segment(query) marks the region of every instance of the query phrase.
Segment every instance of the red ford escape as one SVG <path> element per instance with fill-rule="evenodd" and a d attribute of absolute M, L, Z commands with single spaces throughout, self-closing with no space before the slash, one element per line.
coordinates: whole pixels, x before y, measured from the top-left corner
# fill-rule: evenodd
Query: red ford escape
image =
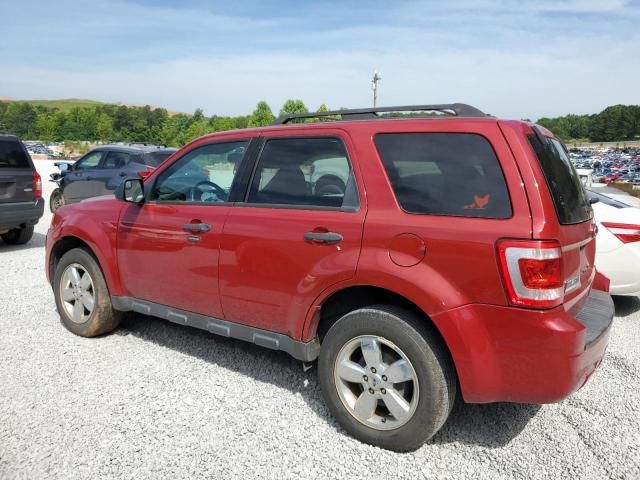
<path fill-rule="evenodd" d="M 169 158 L 148 179 L 126 179 L 114 197 L 101 197 L 58 209 L 48 233 L 46 267 L 63 324 L 75 334 L 90 337 L 112 331 L 129 310 L 286 352 L 307 363 L 317 360 L 319 380 L 330 411 L 350 434 L 365 442 L 399 451 L 415 449 L 435 434 L 445 422 L 458 395 L 470 403 L 503 402 L 545 403 L 559 401 L 583 386 L 603 359 L 614 312 L 606 278 L 594 270 L 595 230 L 591 206 L 563 146 L 549 131 L 528 122 L 499 120 L 465 104 L 452 104 L 335 111 L 283 117 L 268 127 L 211 134 L 193 141 Z M 384 114 L 399 111 L 429 111 L 431 116 L 394 118 Z"/>

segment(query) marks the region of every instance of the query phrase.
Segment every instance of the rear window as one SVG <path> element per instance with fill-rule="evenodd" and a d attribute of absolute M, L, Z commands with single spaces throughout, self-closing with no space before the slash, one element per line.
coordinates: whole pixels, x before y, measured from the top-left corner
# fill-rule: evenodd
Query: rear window
<path fill-rule="evenodd" d="M 165 160 L 175 152 L 171 151 L 164 151 L 160 152 L 156 152 L 148 153 L 144 154 L 143 159 L 143 163 L 148 166 L 154 167 L 158 167 Z"/>
<path fill-rule="evenodd" d="M 477 134 L 455 133 L 392 133 L 376 135 L 375 143 L 397 198 L 403 210 L 409 213 L 490 218 L 509 218 L 512 214 L 510 199 L 502 170 L 494 151 L 487 139 Z"/>
<path fill-rule="evenodd" d="M 571 163 L 564 147 L 557 139 L 535 135 L 528 135 L 529 140 L 538 159 L 552 197 L 559 222 L 564 225 L 582 223 L 592 218 L 592 209 L 585 190 L 577 172 Z"/>
<path fill-rule="evenodd" d="M 29 160 L 22 146 L 18 141 L 4 140 L 0 140 L 0 169 L 5 168 L 31 168 Z"/>

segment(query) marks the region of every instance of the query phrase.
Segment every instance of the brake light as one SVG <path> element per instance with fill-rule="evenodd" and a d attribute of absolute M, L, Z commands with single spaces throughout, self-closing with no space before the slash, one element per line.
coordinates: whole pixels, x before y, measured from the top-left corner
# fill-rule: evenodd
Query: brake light
<path fill-rule="evenodd" d="M 640 225 L 603 222 L 602 225 L 621 241 L 626 244 L 640 241 Z"/>
<path fill-rule="evenodd" d="M 498 242 L 498 252 L 502 274 L 510 303 L 514 305 L 536 308 L 550 308 L 562 304 L 564 297 L 564 279 L 561 247 L 558 241 L 504 240 Z"/>
<path fill-rule="evenodd" d="M 147 169 L 143 170 L 138 172 L 138 176 L 143 179 L 145 179 L 151 175 L 154 172 L 155 168 L 151 167 L 147 167 Z"/>
<path fill-rule="evenodd" d="M 33 175 L 33 190 L 34 198 L 38 199 L 38 198 L 42 197 L 42 183 L 41 176 L 37 173 L 39 172 L 34 172 Z"/>

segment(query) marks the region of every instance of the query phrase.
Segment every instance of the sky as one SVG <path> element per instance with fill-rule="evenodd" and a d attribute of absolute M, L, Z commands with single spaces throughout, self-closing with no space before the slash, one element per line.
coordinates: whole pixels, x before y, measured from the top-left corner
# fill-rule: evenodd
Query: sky
<path fill-rule="evenodd" d="M 371 78 L 376 70 L 382 75 L 378 97 L 379 106 L 457 102 L 468 103 L 502 118 L 536 118 L 574 113 L 596 113 L 611 104 L 640 104 L 640 0 L 531 0 L 317 1 L 252 0 L 246 1 L 162 0 L 158 1 L 0 0 L 0 96 L 21 99 L 86 98 L 102 101 L 152 105 L 189 113 L 201 107 L 207 115 L 238 115 L 251 113 L 258 101 L 265 99 L 276 113 L 287 98 L 301 98 L 310 110 L 324 103 L 331 107 L 366 107 L 372 104 Z"/>

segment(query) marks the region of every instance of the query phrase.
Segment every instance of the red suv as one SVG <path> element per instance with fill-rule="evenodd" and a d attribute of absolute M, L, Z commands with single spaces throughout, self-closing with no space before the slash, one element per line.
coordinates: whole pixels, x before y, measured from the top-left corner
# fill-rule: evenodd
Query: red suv
<path fill-rule="evenodd" d="M 47 273 L 63 323 L 72 333 L 90 337 L 113 331 L 126 311 L 134 311 L 285 352 L 305 362 L 318 361 L 319 381 L 329 409 L 347 431 L 364 442 L 399 451 L 415 449 L 441 429 L 458 395 L 466 402 L 481 403 L 501 401 L 535 403 L 557 402 L 582 387 L 603 359 L 614 312 L 607 279 L 594 270 L 595 228 L 591 206 L 563 145 L 549 131 L 527 122 L 498 120 L 468 105 L 453 104 L 336 111 L 286 116 L 268 127 L 211 134 L 193 141 L 169 158 L 148 179 L 126 179 L 114 196 L 96 198 L 57 210 L 47 237 Z M 425 118 L 385 116 L 399 110 L 440 112 Z"/>

